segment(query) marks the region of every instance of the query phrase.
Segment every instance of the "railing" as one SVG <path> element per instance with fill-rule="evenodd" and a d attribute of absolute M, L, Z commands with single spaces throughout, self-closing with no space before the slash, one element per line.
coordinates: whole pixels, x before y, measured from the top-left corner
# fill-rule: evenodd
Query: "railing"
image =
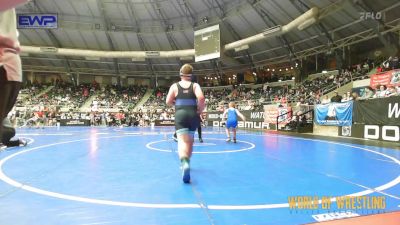
<path fill-rule="evenodd" d="M 289 121 L 286 125 L 285 123 L 284 129 L 279 129 L 279 124 L 283 122 L 278 120 L 280 119 L 279 118 L 292 113 L 294 111 L 289 111 L 281 114 L 276 117 L 276 130 L 279 131 L 277 130 L 295 131 L 299 133 L 304 132 L 312 132 L 313 128 L 314 114 L 314 110 L 312 106 L 308 106 L 310 107 L 310 109 L 306 111 L 299 114 L 297 114 L 291 117 L 286 118 L 287 121 Z M 295 118 L 295 120 L 292 119 Z"/>

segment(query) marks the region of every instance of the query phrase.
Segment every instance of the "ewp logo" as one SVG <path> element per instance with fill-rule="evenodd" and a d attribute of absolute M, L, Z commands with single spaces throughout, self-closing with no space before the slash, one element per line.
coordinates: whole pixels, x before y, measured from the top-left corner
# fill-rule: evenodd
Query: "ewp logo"
<path fill-rule="evenodd" d="M 21 14 L 17 15 L 18 26 L 19 30 L 20 28 L 29 29 L 41 28 L 48 29 L 54 29 L 58 28 L 58 18 L 57 14 Z"/>

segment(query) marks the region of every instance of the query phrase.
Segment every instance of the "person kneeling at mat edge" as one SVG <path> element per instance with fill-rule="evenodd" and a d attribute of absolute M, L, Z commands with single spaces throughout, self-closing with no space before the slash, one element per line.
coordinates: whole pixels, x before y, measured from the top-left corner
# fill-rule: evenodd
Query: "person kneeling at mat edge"
<path fill-rule="evenodd" d="M 3 121 L 2 125 L 3 127 L 3 134 L 1 138 L 3 144 L 7 147 L 26 146 L 28 145 L 27 140 L 20 138 L 14 138 L 15 134 L 16 133 L 14 128 L 13 128 L 9 119 L 7 118 L 6 117 Z"/>

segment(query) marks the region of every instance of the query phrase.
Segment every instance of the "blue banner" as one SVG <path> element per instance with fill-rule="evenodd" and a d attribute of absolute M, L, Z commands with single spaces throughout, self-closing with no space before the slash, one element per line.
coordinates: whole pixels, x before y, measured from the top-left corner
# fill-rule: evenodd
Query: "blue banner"
<path fill-rule="evenodd" d="M 332 103 L 321 105 L 317 105 L 315 109 L 315 122 L 320 125 L 344 126 L 351 126 L 352 124 L 353 102 L 354 101 L 348 101 L 350 102 L 338 103 Z"/>
<path fill-rule="evenodd" d="M 17 17 L 17 28 L 20 29 L 57 29 L 58 27 L 58 15 L 56 14 L 18 14 Z"/>

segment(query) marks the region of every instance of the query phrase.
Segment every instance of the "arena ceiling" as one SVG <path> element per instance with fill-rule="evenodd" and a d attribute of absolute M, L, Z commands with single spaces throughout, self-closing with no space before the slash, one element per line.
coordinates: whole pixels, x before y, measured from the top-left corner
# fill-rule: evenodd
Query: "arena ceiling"
<path fill-rule="evenodd" d="M 301 31 L 297 29 L 286 34 L 252 43 L 247 50 L 236 52 L 232 50 L 223 53 L 228 60 L 216 60 L 194 63 L 194 59 L 168 58 L 134 59 L 130 58 L 97 58 L 43 54 L 22 53 L 24 71 L 47 71 L 101 75 L 151 76 L 149 75 L 167 76 L 176 75 L 181 63 L 192 62 L 199 74 L 207 74 L 223 72 L 233 68 L 244 69 L 281 62 L 293 61 L 303 57 L 332 50 L 376 37 L 379 33 L 396 32 L 400 30 L 399 16 L 400 4 L 399 0 L 386 0 L 382 1 L 368 0 L 341 0 L 337 1 L 331 0 L 33 0 L 32 2 L 17 8 L 17 13 L 57 13 L 59 20 L 58 29 L 20 29 L 20 41 L 22 46 L 44 46 L 62 48 L 114 51 L 170 51 L 194 48 L 194 30 L 217 24 L 221 26 L 221 41 L 223 45 L 255 35 L 270 27 L 287 24 L 313 7 L 318 7 L 320 16 L 317 23 Z M 379 21 L 361 18 L 361 12 L 382 12 L 384 19 Z"/>

